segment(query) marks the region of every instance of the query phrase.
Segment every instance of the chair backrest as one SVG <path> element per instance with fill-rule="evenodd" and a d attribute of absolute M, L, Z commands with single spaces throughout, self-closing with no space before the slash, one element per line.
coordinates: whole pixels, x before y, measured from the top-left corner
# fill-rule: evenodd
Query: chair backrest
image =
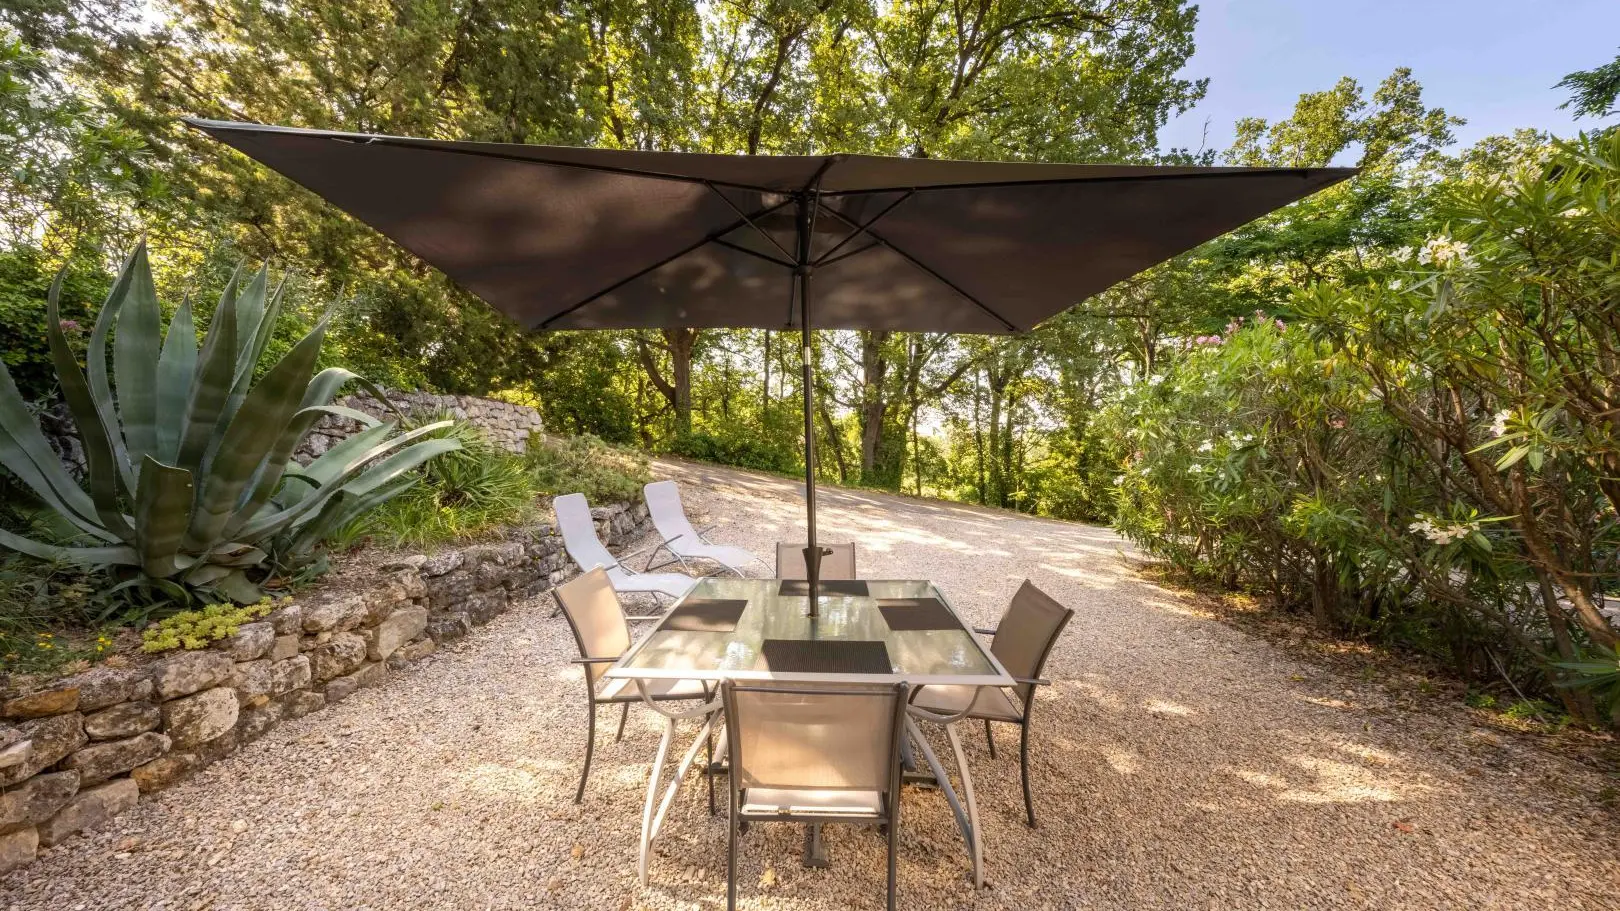
<path fill-rule="evenodd" d="M 858 578 L 856 571 L 856 552 L 854 543 L 841 544 L 821 544 L 832 553 L 823 556 L 820 566 L 819 580 L 853 580 Z M 776 547 L 776 577 L 782 579 L 807 579 L 807 568 L 803 551 L 806 544 L 778 543 Z"/>
<path fill-rule="evenodd" d="M 906 684 L 797 687 L 782 685 L 750 685 L 727 681 L 722 685 L 733 789 L 762 788 L 883 791 L 892 794 L 897 787 L 901 737 L 907 690 Z"/>
<path fill-rule="evenodd" d="M 991 645 L 991 651 L 1011 676 L 1031 679 L 1040 677 L 1054 644 L 1073 615 L 1073 611 L 1063 606 L 1026 579 L 1013 597 L 998 626 Z M 1020 698 L 1027 703 L 1033 686 L 1021 683 L 1017 688 Z"/>
<path fill-rule="evenodd" d="M 597 567 L 612 567 L 617 565 L 617 561 L 598 538 L 587 500 L 583 494 L 574 493 L 559 496 L 554 499 L 553 506 L 559 532 L 563 539 L 565 550 L 583 572 Z"/>
<path fill-rule="evenodd" d="M 644 498 L 654 525 L 666 542 L 673 541 L 678 549 L 688 544 L 697 544 L 701 543 L 685 512 L 678 486 L 674 480 L 651 482 L 644 486 Z"/>
<path fill-rule="evenodd" d="M 630 632 L 620 602 L 604 570 L 598 566 L 568 582 L 554 588 L 553 592 L 572 629 L 582 658 L 616 658 L 627 650 L 631 642 Z M 587 678 L 593 687 L 608 666 L 605 662 L 585 665 Z"/>

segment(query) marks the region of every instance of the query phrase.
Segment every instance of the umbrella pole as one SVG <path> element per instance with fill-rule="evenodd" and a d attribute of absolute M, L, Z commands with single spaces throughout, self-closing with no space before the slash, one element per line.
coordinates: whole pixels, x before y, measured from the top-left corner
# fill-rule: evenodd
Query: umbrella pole
<path fill-rule="evenodd" d="M 815 205 L 809 195 L 800 195 L 798 202 L 798 236 L 796 277 L 800 307 L 802 362 L 802 388 L 806 474 L 807 546 L 804 551 L 807 573 L 809 616 L 813 618 L 819 615 L 819 567 L 823 553 L 817 542 L 816 515 L 816 467 L 813 419 L 813 371 L 811 325 L 810 279 L 813 269 L 810 260 Z"/>

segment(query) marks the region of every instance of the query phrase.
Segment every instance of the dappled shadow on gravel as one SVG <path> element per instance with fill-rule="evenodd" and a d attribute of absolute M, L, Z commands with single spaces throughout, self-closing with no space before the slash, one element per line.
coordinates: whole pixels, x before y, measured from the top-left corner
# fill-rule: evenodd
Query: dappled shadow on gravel
<path fill-rule="evenodd" d="M 1014 730 L 998 730 L 999 759 L 990 759 L 979 728 L 964 730 L 985 821 L 989 889 L 974 897 L 960 840 L 938 793 L 907 791 L 900 854 L 900 906 L 913 909 L 1494 908 L 1613 909 L 1620 873 L 1613 813 L 1585 798 L 1603 786 L 1589 768 L 1480 731 L 1441 708 L 1432 716 L 1388 711 L 1392 697 L 1378 686 L 1298 662 L 1259 639 L 1202 617 L 1128 569 L 1129 547 L 1107 530 L 943 503 L 832 489 L 821 492 L 823 541 L 856 540 L 865 578 L 933 578 L 972 622 L 989 626 L 1025 576 L 1077 610 L 1047 673 L 1057 681 L 1037 702 L 1033 762 L 1040 828 L 1023 825 Z M 584 805 L 570 803 L 583 747 L 582 688 L 566 627 L 544 598 L 502 617 L 464 643 L 329 710 L 289 724 L 191 780 L 0 882 L 0 905 L 29 909 L 578 908 L 723 908 L 725 818 L 709 816 L 701 786 L 688 786 L 675 806 L 645 891 L 633 878 L 640 805 L 659 729 L 651 714 L 634 710 L 623 744 L 604 736 Z M 883 842 L 872 830 L 836 828 L 829 833 L 833 868 L 803 869 L 798 830 L 782 825 L 757 827 L 743 840 L 743 908 L 828 909 L 883 907 Z M 718 525 L 711 537 L 769 556 L 773 543 L 802 537 L 800 486 L 783 479 L 703 466 L 659 462 L 657 473 L 681 480 L 689 508 Z"/>

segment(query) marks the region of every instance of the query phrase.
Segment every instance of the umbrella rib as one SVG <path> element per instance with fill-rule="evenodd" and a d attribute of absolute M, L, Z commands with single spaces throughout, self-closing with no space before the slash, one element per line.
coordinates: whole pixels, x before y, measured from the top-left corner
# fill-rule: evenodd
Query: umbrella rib
<path fill-rule="evenodd" d="M 706 186 L 742 219 L 747 225 L 773 245 L 784 256 L 790 260 L 794 257 L 771 235 L 762 229 L 728 197 L 723 194 L 711 183 L 705 182 Z"/>
<path fill-rule="evenodd" d="M 592 294 L 542 321 L 536 328 L 545 329 L 558 320 L 618 289 L 692 252 L 706 244 L 717 240 L 722 236 L 742 226 L 744 222 L 740 219 L 713 233 L 706 235 L 695 243 L 683 248 Z M 793 200 L 786 200 L 755 213 L 755 218 L 767 215 L 789 204 Z"/>
<path fill-rule="evenodd" d="M 884 245 L 885 244 L 875 241 L 866 245 L 834 257 L 825 256 L 815 263 L 816 268 L 826 268 L 836 263 Z"/>
<path fill-rule="evenodd" d="M 816 266 L 827 265 L 836 260 L 830 259 L 835 253 L 855 237 L 868 231 L 871 227 L 901 204 L 915 194 L 916 190 L 907 190 L 905 193 L 885 207 L 863 224 L 855 225 L 855 230 L 824 253 Z M 821 206 L 843 220 L 849 220 L 834 210 Z"/>
<path fill-rule="evenodd" d="M 790 269 L 796 268 L 794 263 L 781 260 L 777 258 L 725 240 L 719 237 L 715 237 L 711 241 L 716 244 L 766 261 L 783 268 Z"/>
<path fill-rule="evenodd" d="M 1088 183 L 1107 183 L 1137 181 L 1206 180 L 1222 178 L 1274 177 L 1292 174 L 1304 180 L 1317 176 L 1331 177 L 1330 183 L 1349 178 L 1359 171 L 1355 168 L 1271 168 L 1227 171 L 1162 174 L 1145 174 L 1092 177 L 1053 178 L 1037 180 L 986 181 L 919 186 L 915 185 L 824 191 L 825 196 L 836 197 L 908 191 L 921 192 L 929 191 L 1049 186 Z"/>
<path fill-rule="evenodd" d="M 1019 328 L 989 306 L 928 265 L 874 232 L 868 231 L 868 235 L 879 244 L 890 250 L 954 291 L 1002 324 L 1010 332 L 1018 332 Z"/>

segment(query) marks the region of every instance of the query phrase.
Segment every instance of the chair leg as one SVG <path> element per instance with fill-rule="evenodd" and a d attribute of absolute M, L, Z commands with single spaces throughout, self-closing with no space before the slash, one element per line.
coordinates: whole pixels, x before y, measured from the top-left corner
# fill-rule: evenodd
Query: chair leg
<path fill-rule="evenodd" d="M 739 809 L 733 799 L 728 815 L 727 889 L 727 911 L 735 911 L 736 905 L 737 862 L 739 827 Z"/>
<path fill-rule="evenodd" d="M 898 819 L 896 815 L 887 826 L 887 864 L 888 880 L 887 907 L 888 911 L 894 911 L 897 895 L 897 855 Z"/>
<path fill-rule="evenodd" d="M 1020 760 L 1023 795 L 1026 806 L 1027 821 L 1030 828 L 1036 827 L 1036 818 L 1033 808 L 1030 783 L 1028 760 L 1029 726 L 1026 720 L 1021 726 Z"/>
<path fill-rule="evenodd" d="M 621 717 L 618 724 L 615 739 L 616 743 L 622 741 L 625 726 L 627 719 L 630 703 L 626 702 L 622 704 Z"/>
<path fill-rule="evenodd" d="M 990 757 L 992 759 L 997 759 L 997 754 L 993 737 L 992 728 L 990 719 L 986 718 L 984 721 L 984 729 Z"/>
<path fill-rule="evenodd" d="M 705 777 L 707 784 L 707 793 L 709 809 L 710 816 L 716 815 L 716 808 L 714 790 L 714 763 L 713 734 L 712 729 L 706 736 L 706 754 Z"/>
<path fill-rule="evenodd" d="M 587 782 L 594 750 L 596 709 L 597 705 L 593 702 L 589 704 L 588 714 L 587 748 L 580 780 L 574 800 L 576 804 L 581 803 Z"/>

